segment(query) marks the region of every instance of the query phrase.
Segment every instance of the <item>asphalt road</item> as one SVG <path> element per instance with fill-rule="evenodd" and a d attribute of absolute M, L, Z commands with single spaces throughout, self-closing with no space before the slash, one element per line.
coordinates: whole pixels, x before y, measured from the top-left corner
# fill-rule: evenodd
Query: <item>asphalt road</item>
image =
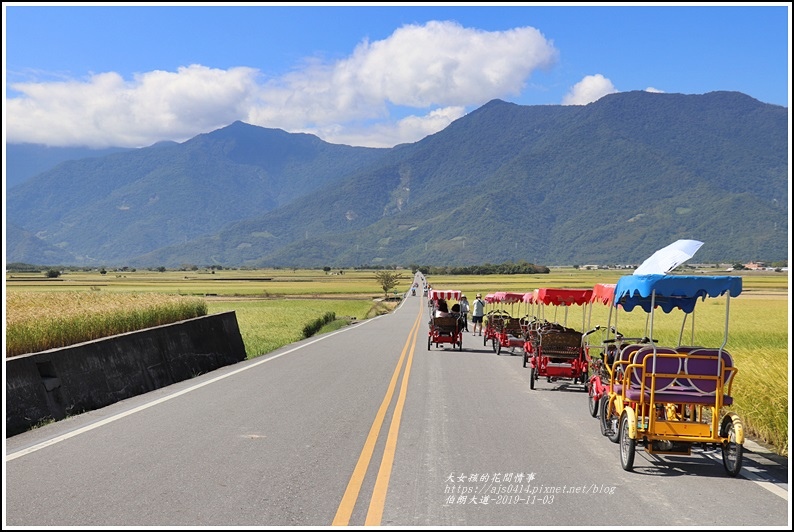
<path fill-rule="evenodd" d="M 694 452 L 691 456 L 651 456 L 638 450 L 632 473 L 621 469 L 617 445 L 600 435 L 598 420 L 590 416 L 583 386 L 542 380 L 529 390 L 529 372 L 518 353 L 498 356 L 477 337 L 465 333 L 462 352 L 449 345 L 427 348 L 428 308 L 420 290 L 392 313 L 289 346 L 270 354 L 6 439 L 4 525 L 11 527 L 78 526 L 379 526 L 662 527 L 791 527 L 787 462 L 748 441 L 741 475 L 735 479 L 726 475 L 719 453 Z"/>

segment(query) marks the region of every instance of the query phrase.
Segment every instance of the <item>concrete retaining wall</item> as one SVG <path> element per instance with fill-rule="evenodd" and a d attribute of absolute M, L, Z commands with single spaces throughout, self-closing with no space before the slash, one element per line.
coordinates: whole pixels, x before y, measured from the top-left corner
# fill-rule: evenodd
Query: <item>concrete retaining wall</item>
<path fill-rule="evenodd" d="M 245 349 L 234 310 L 115 336 L 62 348 L 8 358 L 5 364 L 6 394 L 6 437 L 16 435 L 48 419 L 59 420 L 68 416 L 103 407 L 123 399 L 151 391 L 246 359 Z"/>

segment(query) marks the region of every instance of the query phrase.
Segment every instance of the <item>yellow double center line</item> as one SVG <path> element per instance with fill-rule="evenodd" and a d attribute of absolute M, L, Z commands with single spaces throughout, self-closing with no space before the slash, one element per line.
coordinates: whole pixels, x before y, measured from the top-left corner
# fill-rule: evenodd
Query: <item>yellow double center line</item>
<path fill-rule="evenodd" d="M 376 481 L 364 525 L 380 526 L 381 520 L 395 453 L 402 412 L 404 405 L 409 377 L 424 306 L 420 304 L 419 312 L 406 342 L 384 398 L 374 420 L 358 460 L 332 523 L 335 526 L 347 526 L 349 522 L 376 445 L 388 408 L 391 402 L 406 354 L 410 351 L 396 404 Z"/>

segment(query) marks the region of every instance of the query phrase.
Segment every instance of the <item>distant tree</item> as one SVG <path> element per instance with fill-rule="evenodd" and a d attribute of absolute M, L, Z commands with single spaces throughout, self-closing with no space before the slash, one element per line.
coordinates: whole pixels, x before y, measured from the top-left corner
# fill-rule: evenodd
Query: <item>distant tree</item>
<path fill-rule="evenodd" d="M 398 285 L 402 274 L 387 270 L 380 270 L 375 273 L 375 277 L 383 290 L 385 297 L 388 297 L 388 292 Z"/>
<path fill-rule="evenodd" d="M 107 271 L 103 266 L 99 271 L 100 274 L 102 275 L 106 275 Z"/>
<path fill-rule="evenodd" d="M 166 270 L 167 269 L 163 266 L 161 266 L 157 268 L 157 271 L 160 272 L 165 272 Z"/>
<path fill-rule="evenodd" d="M 331 269 L 331 267 L 329 266 L 325 266 L 324 268 L 323 266 L 323 271 L 328 275 Z"/>
<path fill-rule="evenodd" d="M 59 270 L 55 269 L 48 269 L 45 274 L 47 278 L 58 278 L 61 274 Z"/>

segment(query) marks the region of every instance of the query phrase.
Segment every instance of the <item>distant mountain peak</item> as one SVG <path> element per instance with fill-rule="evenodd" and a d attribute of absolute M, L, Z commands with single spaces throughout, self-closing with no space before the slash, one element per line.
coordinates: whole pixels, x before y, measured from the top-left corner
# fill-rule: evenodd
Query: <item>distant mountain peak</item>
<path fill-rule="evenodd" d="M 166 149 L 145 148 L 61 164 L 8 191 L 6 217 L 21 230 L 9 232 L 8 261 L 27 262 L 35 244 L 105 264 L 178 267 L 183 264 L 241 266 L 465 265 L 525 260 L 535 264 L 636 264 L 671 241 L 690 237 L 705 242 L 698 258 L 704 261 L 751 260 L 784 261 L 788 252 L 788 110 L 730 91 L 693 95 L 633 91 L 611 94 L 587 106 L 519 105 L 496 98 L 423 140 L 393 148 L 366 148 L 330 144 L 313 135 L 256 126 L 239 121 Z"/>

